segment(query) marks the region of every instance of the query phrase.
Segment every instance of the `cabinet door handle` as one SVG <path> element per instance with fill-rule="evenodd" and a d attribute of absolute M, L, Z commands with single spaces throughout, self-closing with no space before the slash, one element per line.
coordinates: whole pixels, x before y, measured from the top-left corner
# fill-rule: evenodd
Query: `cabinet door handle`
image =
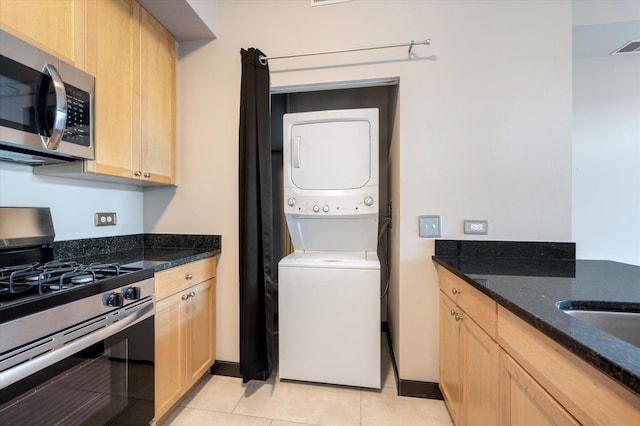
<path fill-rule="evenodd" d="M 457 313 L 456 313 L 454 317 L 456 321 L 460 321 L 464 319 L 464 318 Z"/>
<path fill-rule="evenodd" d="M 142 174 L 143 173 L 139 170 L 138 170 L 134 172 L 134 174 L 136 177 L 140 177 Z"/>
<path fill-rule="evenodd" d="M 193 275 L 189 273 L 188 273 L 185 278 L 188 280 L 189 280 L 193 279 Z"/>
<path fill-rule="evenodd" d="M 453 295 L 456 295 L 461 293 L 461 291 L 455 288 L 451 288 L 453 289 L 451 291 Z"/>
<path fill-rule="evenodd" d="M 150 172 L 145 172 L 144 175 L 145 178 L 150 178 L 151 175 Z"/>
<path fill-rule="evenodd" d="M 190 297 L 193 298 L 197 295 L 196 294 L 195 291 L 191 291 L 189 294 Z"/>
<path fill-rule="evenodd" d="M 450 315 L 453 316 L 457 315 L 456 314 L 455 310 L 451 309 L 450 311 Z"/>
<path fill-rule="evenodd" d="M 183 294 L 181 297 L 182 300 L 186 300 L 189 299 L 190 295 L 188 294 Z"/>

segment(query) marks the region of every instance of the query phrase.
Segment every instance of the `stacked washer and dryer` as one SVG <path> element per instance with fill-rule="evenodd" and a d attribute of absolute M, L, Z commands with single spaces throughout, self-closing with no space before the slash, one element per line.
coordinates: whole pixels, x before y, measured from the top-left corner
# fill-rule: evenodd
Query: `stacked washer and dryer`
<path fill-rule="evenodd" d="M 295 251 L 279 262 L 279 376 L 286 379 L 374 388 L 380 388 L 380 264 L 377 254 L 379 187 L 378 147 L 379 143 L 378 108 L 287 113 L 283 119 L 283 168 L 285 217 Z"/>

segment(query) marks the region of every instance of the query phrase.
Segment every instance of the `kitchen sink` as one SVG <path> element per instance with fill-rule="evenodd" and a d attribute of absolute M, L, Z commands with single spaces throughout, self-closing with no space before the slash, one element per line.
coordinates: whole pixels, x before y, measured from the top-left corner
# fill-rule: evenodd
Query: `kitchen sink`
<path fill-rule="evenodd" d="M 638 304 L 616 303 L 579 302 L 567 301 L 557 302 L 557 307 L 569 315 L 619 338 L 635 346 L 640 348 L 640 307 Z"/>

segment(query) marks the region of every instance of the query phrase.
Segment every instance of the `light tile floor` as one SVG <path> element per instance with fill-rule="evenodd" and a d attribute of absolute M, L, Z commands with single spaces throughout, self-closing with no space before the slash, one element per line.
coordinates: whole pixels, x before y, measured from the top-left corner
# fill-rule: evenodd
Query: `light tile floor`
<path fill-rule="evenodd" d="M 397 396 L 395 377 L 389 353 L 386 335 L 382 334 L 381 364 L 383 384 L 382 390 L 376 390 L 288 381 L 280 381 L 276 374 L 266 382 L 253 381 L 243 385 L 241 379 L 223 376 L 206 376 L 161 426 L 227 425 L 232 426 L 289 426 L 320 425 L 369 426 L 382 425 L 387 426 L 452 425 L 451 420 L 442 401 Z"/>

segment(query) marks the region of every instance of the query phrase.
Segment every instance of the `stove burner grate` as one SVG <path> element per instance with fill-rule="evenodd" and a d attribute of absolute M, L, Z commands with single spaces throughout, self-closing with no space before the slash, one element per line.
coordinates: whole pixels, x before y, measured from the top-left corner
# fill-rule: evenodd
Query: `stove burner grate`
<path fill-rule="evenodd" d="M 39 294 L 62 290 L 76 286 L 89 285 L 103 278 L 114 277 L 121 275 L 121 269 L 119 263 L 112 263 L 108 264 L 96 263 L 85 265 L 71 261 L 67 262 L 53 261 L 41 265 L 37 264 L 21 265 L 0 268 L 0 295 L 22 293 L 36 289 Z"/>

